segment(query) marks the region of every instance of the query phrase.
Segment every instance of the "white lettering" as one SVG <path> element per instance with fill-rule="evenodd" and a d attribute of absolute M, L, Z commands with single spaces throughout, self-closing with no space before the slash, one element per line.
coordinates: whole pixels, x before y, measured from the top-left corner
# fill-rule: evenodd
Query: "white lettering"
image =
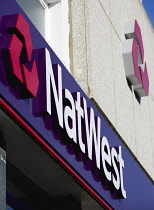
<path fill-rule="evenodd" d="M 111 166 L 111 158 L 110 149 L 108 141 L 106 137 L 103 137 L 102 140 L 101 148 L 102 160 L 103 167 L 105 175 L 109 182 L 110 180 L 111 182 L 111 173 L 112 172 L 108 171 L 106 164 L 106 161 L 108 165 Z"/>
<path fill-rule="evenodd" d="M 81 122 L 81 118 L 85 117 L 84 116 L 83 109 L 81 107 L 80 102 L 81 104 L 80 100 L 81 102 L 80 97 L 80 92 L 77 92 L 77 100 L 75 104 L 76 104 L 77 117 L 78 127 L 78 139 L 80 148 L 83 153 L 85 153 L 85 145 L 82 140 L 82 133 Z"/>
<path fill-rule="evenodd" d="M 99 117 L 97 117 L 97 127 L 95 123 L 94 111 L 91 107 L 90 110 L 90 126 L 87 124 L 89 124 L 88 122 L 87 105 L 86 101 L 83 97 L 84 111 L 85 117 L 85 121 L 86 130 L 87 142 L 88 156 L 92 161 L 92 143 L 94 138 L 95 155 L 97 168 L 98 167 L 100 170 L 100 126 L 101 122 Z M 97 128 L 97 136 L 96 133 L 96 126 Z"/>
<path fill-rule="evenodd" d="M 73 139 L 74 142 L 77 143 L 76 132 L 76 119 L 75 106 L 73 98 L 69 90 L 65 89 L 65 98 L 69 100 L 71 104 L 71 108 L 68 106 L 65 107 L 64 112 L 64 117 L 65 125 L 68 136 L 72 139 Z M 71 127 L 69 124 L 70 121 L 69 121 L 71 118 Z"/>
<path fill-rule="evenodd" d="M 115 162 L 115 158 L 118 163 L 118 155 L 116 150 L 113 146 L 111 150 L 111 155 L 113 168 L 115 172 L 116 178 L 115 177 L 113 173 L 112 176 L 113 183 L 116 189 L 119 190 L 120 186 L 120 181 L 119 174 L 117 166 Z"/>
<path fill-rule="evenodd" d="M 52 65 L 50 55 L 48 50 L 46 50 L 46 96 L 47 94 L 46 109 L 47 112 L 50 116 L 52 113 L 52 105 L 51 107 L 52 100 L 54 100 L 55 105 L 58 118 L 59 124 L 63 129 L 65 123 L 65 128 L 69 138 L 73 140 L 76 144 L 78 143 L 81 150 L 84 154 L 87 151 L 88 158 L 91 160 L 95 158 L 97 168 L 99 169 L 101 168 L 100 164 L 102 163 L 103 170 L 106 178 L 108 181 L 112 181 L 114 186 L 116 190 L 120 190 L 123 198 L 126 198 L 126 191 L 124 190 L 123 175 L 124 161 L 122 157 L 121 147 L 119 147 L 119 155 L 114 147 L 110 148 L 108 140 L 105 136 L 100 139 L 101 127 L 101 119 L 97 116 L 94 115 L 94 111 L 92 107 L 87 108 L 87 102 L 85 98 L 82 98 L 83 102 L 83 109 L 81 105 L 81 101 L 80 92 L 76 92 L 76 99 L 75 101 L 71 93 L 68 89 L 65 89 L 65 98 L 68 102 L 65 107 L 63 107 L 62 86 L 62 72 L 61 68 L 58 64 L 55 69 L 57 72 L 57 81 L 54 74 L 54 68 Z M 82 132 L 86 132 L 86 144 L 83 140 Z M 82 131 L 82 119 L 84 119 L 85 127 L 85 131 Z M 51 97 L 51 90 L 53 93 L 53 99 Z"/>
<path fill-rule="evenodd" d="M 52 112 L 51 107 L 51 83 L 52 85 L 53 93 L 56 106 L 57 115 L 58 115 L 59 124 L 63 129 L 63 107 L 62 90 L 62 75 L 61 68 L 58 64 L 58 82 L 57 87 L 58 85 L 58 90 L 57 92 L 56 84 L 53 71 L 50 55 L 49 51 L 46 48 L 46 84 L 47 102 L 47 106 L 46 108 L 49 115 L 51 115 Z"/>
<path fill-rule="evenodd" d="M 119 146 L 119 151 L 118 158 L 120 169 L 120 178 L 121 188 L 121 192 L 124 198 L 126 199 L 126 191 L 124 190 L 123 175 L 124 161 L 122 158 L 122 155 L 121 146 Z"/>

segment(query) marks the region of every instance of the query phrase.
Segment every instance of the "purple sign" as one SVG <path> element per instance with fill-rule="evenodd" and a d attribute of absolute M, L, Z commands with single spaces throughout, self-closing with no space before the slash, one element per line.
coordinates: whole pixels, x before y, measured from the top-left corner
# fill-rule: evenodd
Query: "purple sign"
<path fill-rule="evenodd" d="M 105 120 L 69 73 L 63 64 L 60 60 L 48 45 L 15 1 L 13 0 L 8 4 L 8 0 L 0 0 L 1 6 L 0 13 L 0 87 L 1 101 L 10 106 L 13 110 L 36 134 L 40 136 L 49 147 L 70 166 L 71 170 L 78 174 L 80 178 L 88 186 L 88 190 L 93 191 L 97 198 L 99 197 L 108 204 L 108 209 L 151 209 L 154 205 L 153 199 L 154 195 L 153 185 L 143 171 Z"/>

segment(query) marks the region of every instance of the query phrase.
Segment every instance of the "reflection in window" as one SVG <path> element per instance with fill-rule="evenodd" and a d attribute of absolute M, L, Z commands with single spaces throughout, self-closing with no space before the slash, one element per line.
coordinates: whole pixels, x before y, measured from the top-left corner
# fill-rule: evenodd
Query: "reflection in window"
<path fill-rule="evenodd" d="M 6 210 L 14 210 L 14 209 L 7 205 L 6 206 Z"/>

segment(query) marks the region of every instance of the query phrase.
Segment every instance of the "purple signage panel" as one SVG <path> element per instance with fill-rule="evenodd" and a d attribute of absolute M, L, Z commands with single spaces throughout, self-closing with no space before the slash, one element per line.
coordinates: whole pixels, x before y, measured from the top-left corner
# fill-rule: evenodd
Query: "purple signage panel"
<path fill-rule="evenodd" d="M 37 138 L 41 138 L 45 146 L 55 152 L 57 157 L 62 159 L 66 166 L 70 167 L 71 171 L 78 176 L 81 181 L 88 189 L 97 199 L 100 198 L 107 203 L 106 207 L 109 209 L 153 209 L 154 203 L 154 190 L 153 185 L 143 171 L 105 120 L 72 77 L 63 64 L 36 29 L 19 6 L 14 0 L 0 0 L 1 5 L 0 10 L 0 91 L 1 97 L 0 102 L 4 104 L 12 110 L 17 120 L 25 125 Z"/>

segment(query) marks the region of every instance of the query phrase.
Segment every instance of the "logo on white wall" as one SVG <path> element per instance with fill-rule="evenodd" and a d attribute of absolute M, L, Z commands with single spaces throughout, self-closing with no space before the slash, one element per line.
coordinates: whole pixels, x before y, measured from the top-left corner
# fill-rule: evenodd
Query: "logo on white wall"
<path fill-rule="evenodd" d="M 125 71 L 126 77 L 129 81 L 133 87 L 135 92 L 141 97 L 146 96 L 148 96 L 149 92 L 149 80 L 146 62 L 144 60 L 144 49 L 141 31 L 140 27 L 137 21 L 135 20 L 133 21 L 127 22 L 125 29 L 125 34 L 126 40 L 124 41 L 123 50 L 123 56 Z"/>

